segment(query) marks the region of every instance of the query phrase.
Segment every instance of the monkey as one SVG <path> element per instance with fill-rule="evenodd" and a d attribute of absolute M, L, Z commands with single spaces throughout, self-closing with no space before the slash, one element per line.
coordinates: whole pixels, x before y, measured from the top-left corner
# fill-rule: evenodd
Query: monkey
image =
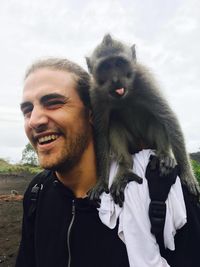
<path fill-rule="evenodd" d="M 118 164 L 118 169 L 116 175 L 110 188 L 110 192 L 115 202 L 122 207 L 124 200 L 124 190 L 127 184 L 132 180 L 142 184 L 142 178 L 132 172 L 133 162 L 132 154 L 133 154 L 144 148 L 154 149 L 159 161 L 159 168 L 161 175 L 165 176 L 178 164 L 180 172 L 180 178 L 184 184 L 186 184 L 192 194 L 199 195 L 200 190 L 192 169 L 189 157 L 186 151 L 185 140 L 178 120 L 175 114 L 170 107 L 160 90 L 153 77 L 145 66 L 137 62 L 135 45 L 130 47 L 123 43 L 112 38 L 110 34 L 104 36 L 103 40 L 95 49 L 90 57 L 86 57 L 87 66 L 92 78 L 92 84 L 90 90 L 90 94 L 93 116 L 95 145 L 97 158 L 97 173 L 99 178 L 97 183 L 89 193 L 90 199 L 98 201 L 102 192 L 109 192 L 108 184 L 111 155 L 113 155 Z"/>

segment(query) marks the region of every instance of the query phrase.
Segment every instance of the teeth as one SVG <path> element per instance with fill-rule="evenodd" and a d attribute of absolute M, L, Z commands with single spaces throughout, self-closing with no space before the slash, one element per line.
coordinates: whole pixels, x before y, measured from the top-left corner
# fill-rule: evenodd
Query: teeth
<path fill-rule="evenodd" d="M 50 136 L 45 136 L 38 139 L 39 143 L 43 143 L 48 141 L 57 139 L 59 137 L 56 135 L 48 135 Z"/>

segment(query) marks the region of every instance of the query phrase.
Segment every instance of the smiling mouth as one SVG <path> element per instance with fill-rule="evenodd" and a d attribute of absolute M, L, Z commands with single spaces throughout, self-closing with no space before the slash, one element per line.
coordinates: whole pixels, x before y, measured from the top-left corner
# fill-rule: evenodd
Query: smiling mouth
<path fill-rule="evenodd" d="M 40 145 L 43 145 L 51 143 L 59 138 L 59 135 L 55 134 L 50 134 L 52 135 L 48 135 L 38 138 L 37 140 Z"/>

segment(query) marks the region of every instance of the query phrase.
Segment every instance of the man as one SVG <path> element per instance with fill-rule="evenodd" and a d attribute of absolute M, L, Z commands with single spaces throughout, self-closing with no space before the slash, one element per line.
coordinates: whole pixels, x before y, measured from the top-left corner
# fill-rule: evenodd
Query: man
<path fill-rule="evenodd" d="M 114 266 L 125 267 L 129 265 L 125 246 L 117 234 L 117 229 L 111 230 L 101 223 L 96 208 L 85 198 L 87 193 L 96 182 L 96 170 L 94 146 L 92 131 L 92 125 L 88 93 L 89 83 L 89 75 L 75 64 L 66 60 L 50 59 L 35 63 L 28 71 L 25 78 L 21 109 L 24 116 L 25 131 L 38 156 L 41 167 L 51 170 L 48 174 L 38 198 L 36 214 L 29 216 L 31 203 L 30 193 L 33 186 L 41 180 L 40 174 L 33 180 L 26 192 L 24 198 L 24 212 L 22 238 L 16 265 L 18 267 L 29 267 L 33 266 L 42 267 L 82 266 L 93 267 Z"/>
<path fill-rule="evenodd" d="M 15 267 L 126 267 L 130 266 L 125 245 L 118 237 L 118 225 L 113 229 L 109 229 L 100 221 L 97 209 L 86 197 L 88 191 L 93 187 L 97 180 L 96 169 L 96 159 L 95 155 L 89 97 L 88 93 L 90 81 L 88 74 L 76 64 L 64 59 L 48 59 L 34 63 L 26 73 L 21 108 L 24 118 L 26 134 L 37 153 L 40 165 L 47 170 L 36 176 L 30 184 L 24 196 L 24 211 L 22 233 L 22 238 Z M 195 257 L 197 246 L 196 240 L 191 240 L 190 236 L 195 236 L 190 222 L 177 233 L 175 241 L 176 245 L 176 252 L 164 251 L 165 256 L 172 267 L 195 267 L 199 266 Z M 190 203 L 187 191 L 185 191 L 186 204 L 187 210 L 194 209 Z M 159 175 L 158 170 L 150 171 L 147 166 L 149 179 Z"/>

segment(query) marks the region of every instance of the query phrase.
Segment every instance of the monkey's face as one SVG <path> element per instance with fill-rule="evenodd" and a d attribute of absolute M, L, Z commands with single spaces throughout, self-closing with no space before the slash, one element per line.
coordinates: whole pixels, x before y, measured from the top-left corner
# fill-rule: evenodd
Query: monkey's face
<path fill-rule="evenodd" d="M 133 86 L 133 83 L 135 75 L 134 67 L 132 63 L 122 57 L 115 57 L 105 60 L 98 65 L 94 74 L 94 77 L 98 86 L 97 86 L 103 95 L 104 94 L 105 94 L 109 97 L 114 100 L 121 99 L 125 99 L 126 97 L 129 93 Z"/>

